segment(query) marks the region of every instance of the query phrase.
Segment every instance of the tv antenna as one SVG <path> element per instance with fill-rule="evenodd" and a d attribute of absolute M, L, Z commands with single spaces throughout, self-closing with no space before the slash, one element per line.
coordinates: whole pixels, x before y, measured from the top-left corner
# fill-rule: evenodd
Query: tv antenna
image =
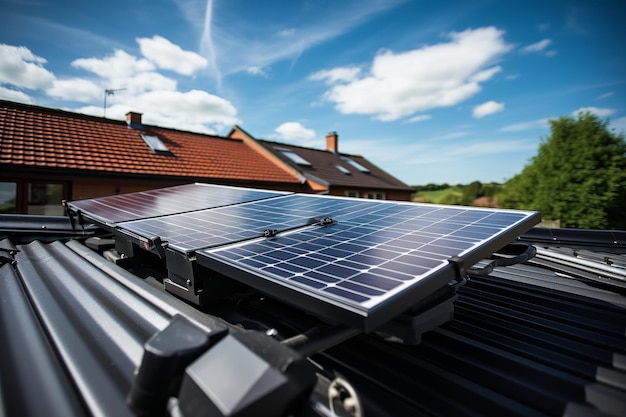
<path fill-rule="evenodd" d="M 107 96 L 112 95 L 116 92 L 122 91 L 126 90 L 126 88 L 122 88 L 120 89 L 105 89 L 104 92 L 104 103 L 103 107 L 104 115 L 103 117 L 106 118 L 107 98 Z"/>

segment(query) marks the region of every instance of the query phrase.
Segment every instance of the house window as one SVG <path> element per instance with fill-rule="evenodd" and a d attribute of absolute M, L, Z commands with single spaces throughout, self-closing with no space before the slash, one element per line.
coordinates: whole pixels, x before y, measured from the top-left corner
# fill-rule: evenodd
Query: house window
<path fill-rule="evenodd" d="M 385 200 L 386 198 L 386 197 L 385 193 L 366 193 L 364 197 L 365 198 L 370 199 Z"/>
<path fill-rule="evenodd" d="M 280 148 L 274 148 L 279 151 L 293 162 L 299 165 L 308 166 L 312 166 L 312 164 L 308 161 L 293 151 L 288 149 Z"/>
<path fill-rule="evenodd" d="M 29 183 L 28 186 L 28 191 L 27 214 L 44 215 L 64 215 L 62 204 L 61 204 L 64 197 L 64 188 L 63 184 Z"/>
<path fill-rule="evenodd" d="M 170 154 L 171 152 L 169 149 L 161 140 L 157 135 L 141 134 L 141 136 L 144 141 L 150 148 L 154 153 L 163 154 Z"/>
<path fill-rule="evenodd" d="M 342 159 L 351 165 L 355 168 L 362 172 L 366 173 L 370 173 L 370 170 L 362 165 L 355 161 L 350 158 L 346 157 L 342 157 Z"/>
<path fill-rule="evenodd" d="M 348 197 L 352 197 L 359 198 L 359 192 L 357 191 L 345 191 L 345 196 Z"/>
<path fill-rule="evenodd" d="M 5 214 L 13 213 L 17 213 L 17 183 L 13 182 L 0 182 L 0 213 Z"/>

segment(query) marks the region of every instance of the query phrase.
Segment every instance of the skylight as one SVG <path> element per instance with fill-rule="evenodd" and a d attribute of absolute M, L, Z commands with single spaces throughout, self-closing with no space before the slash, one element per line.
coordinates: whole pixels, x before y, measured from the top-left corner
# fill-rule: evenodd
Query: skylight
<path fill-rule="evenodd" d="M 299 165 L 308 166 L 313 166 L 310 162 L 303 158 L 293 151 L 288 149 L 280 148 L 274 148 L 279 151 L 293 162 Z"/>
<path fill-rule="evenodd" d="M 338 170 L 347 175 L 351 175 L 351 172 L 346 168 L 338 164 L 335 164 L 335 166 Z"/>
<path fill-rule="evenodd" d="M 357 162 L 347 157 L 342 157 L 342 159 L 351 165 L 355 168 L 362 172 L 366 173 L 370 173 L 370 170 Z"/>
<path fill-rule="evenodd" d="M 154 153 L 171 153 L 168 147 L 163 143 L 159 137 L 155 135 L 145 134 L 141 134 L 141 136 L 144 141 L 150 148 Z"/>

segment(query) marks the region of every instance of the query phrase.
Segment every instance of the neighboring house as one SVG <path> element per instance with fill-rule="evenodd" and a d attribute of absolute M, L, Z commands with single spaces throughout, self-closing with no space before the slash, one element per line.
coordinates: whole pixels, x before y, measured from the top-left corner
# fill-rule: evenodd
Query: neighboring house
<path fill-rule="evenodd" d="M 305 191 L 301 179 L 252 148 L 245 141 L 142 124 L 141 113 L 128 112 L 126 122 L 0 100 L 0 213 L 51 214 L 62 214 L 61 199 L 72 200 L 138 191 L 194 182 L 201 182 L 292 191 Z"/>
<path fill-rule="evenodd" d="M 326 149 L 322 150 L 288 144 L 256 139 L 242 128 L 236 125 L 227 136 L 233 138 L 241 139 L 263 152 L 280 164 L 305 181 L 309 192 L 341 196 L 409 201 L 412 194 L 415 190 L 375 165 L 362 156 L 348 154 L 339 152 L 338 136 L 336 132 L 329 133 L 326 137 Z"/>

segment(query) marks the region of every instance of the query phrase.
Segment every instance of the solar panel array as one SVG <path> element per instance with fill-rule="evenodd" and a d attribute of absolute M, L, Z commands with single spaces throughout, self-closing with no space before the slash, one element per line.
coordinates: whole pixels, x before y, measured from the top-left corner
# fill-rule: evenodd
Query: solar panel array
<path fill-rule="evenodd" d="M 368 330 L 387 321 L 454 279 L 459 273 L 449 261 L 454 258 L 471 265 L 505 245 L 539 221 L 539 213 L 517 211 L 381 201 L 195 185 L 191 187 L 166 189 L 160 194 L 154 191 L 147 201 L 142 194 L 127 196 L 134 203 L 157 200 L 162 196 L 169 203 L 141 210 L 127 210 L 123 204 L 128 200 L 119 198 L 101 205 L 96 198 L 88 208 L 84 203 L 80 209 L 98 208 L 97 216 L 110 222 L 133 215 L 142 217 L 117 223 L 119 232 L 160 240 L 169 250 L 195 254 L 198 264 L 240 281 L 282 300 L 321 315 Z"/>

